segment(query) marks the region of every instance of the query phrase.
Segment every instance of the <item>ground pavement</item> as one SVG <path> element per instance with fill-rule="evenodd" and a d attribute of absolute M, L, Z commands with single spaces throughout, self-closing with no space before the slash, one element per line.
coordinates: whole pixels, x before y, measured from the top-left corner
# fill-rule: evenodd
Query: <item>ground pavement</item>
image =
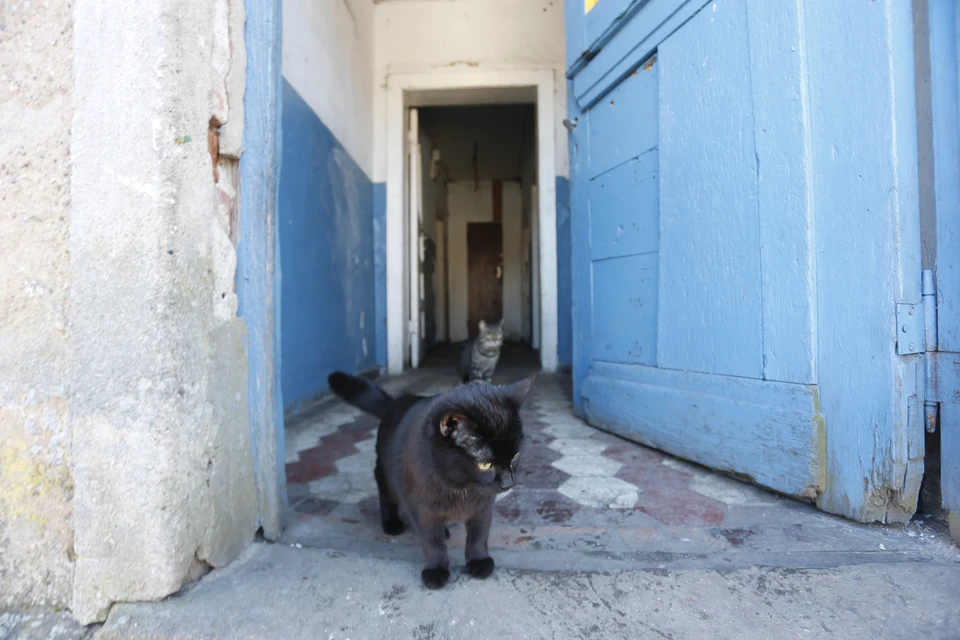
<path fill-rule="evenodd" d="M 434 593 L 420 587 L 420 550 L 411 532 L 394 539 L 380 532 L 373 469 L 376 420 L 338 401 L 326 399 L 287 417 L 286 448 L 290 513 L 282 541 L 254 545 L 241 559 L 162 603 L 117 605 L 97 638 L 760 638 L 960 638 L 960 553 L 938 521 L 921 517 L 906 526 L 859 525 L 592 428 L 573 417 L 568 377 L 542 375 L 523 411 L 527 439 L 516 487 L 498 500 L 490 548 L 498 566 L 493 578 L 481 582 L 462 573 L 464 527 L 451 527 L 452 584 Z M 391 391 L 437 392 L 457 382 L 446 367 L 429 367 L 382 382 Z M 504 366 L 502 381 L 519 380 L 527 368 Z"/>

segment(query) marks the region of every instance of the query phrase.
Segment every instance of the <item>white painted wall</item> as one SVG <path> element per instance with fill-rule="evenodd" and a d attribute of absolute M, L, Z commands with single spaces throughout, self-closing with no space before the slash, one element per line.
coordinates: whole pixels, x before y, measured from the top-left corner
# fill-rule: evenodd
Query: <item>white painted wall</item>
<path fill-rule="evenodd" d="M 492 184 L 488 181 L 481 181 L 476 191 L 474 181 L 454 181 L 447 184 L 449 218 L 448 243 L 450 340 L 454 342 L 468 339 L 468 289 L 467 224 L 474 222 L 493 222 Z M 504 317 L 504 335 L 506 340 L 522 340 L 522 273 L 523 253 L 521 223 L 521 190 L 518 182 L 504 182 L 502 216 L 504 263 L 503 303 Z"/>
<path fill-rule="evenodd" d="M 283 0 L 282 75 L 300 95 L 330 130 L 368 177 L 373 178 L 373 159 L 374 139 L 372 127 L 374 108 L 374 0 Z"/>
<path fill-rule="evenodd" d="M 377 3 L 375 10 L 375 52 L 374 181 L 386 181 L 387 80 L 390 75 L 463 70 L 464 77 L 482 72 L 507 74 L 521 70 L 552 70 L 554 77 L 554 111 L 553 134 L 556 141 L 554 175 L 567 177 L 569 172 L 565 129 L 561 124 L 566 107 L 564 6 L 560 0 L 411 0 Z"/>

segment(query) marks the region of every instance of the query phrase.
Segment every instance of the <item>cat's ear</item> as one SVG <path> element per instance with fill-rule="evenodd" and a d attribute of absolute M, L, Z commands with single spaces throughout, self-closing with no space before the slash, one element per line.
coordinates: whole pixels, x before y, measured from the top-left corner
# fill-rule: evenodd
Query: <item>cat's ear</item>
<path fill-rule="evenodd" d="M 535 375 L 534 375 L 511 385 L 507 389 L 507 394 L 515 403 L 518 407 L 522 405 L 532 390 L 536 377 Z"/>
<path fill-rule="evenodd" d="M 449 437 L 455 433 L 459 429 L 463 427 L 467 422 L 467 418 L 460 414 L 447 413 L 443 416 L 439 424 L 439 429 L 442 436 Z"/>
<path fill-rule="evenodd" d="M 481 319 L 478 326 L 481 331 L 485 330 L 487 327 L 485 320 Z"/>

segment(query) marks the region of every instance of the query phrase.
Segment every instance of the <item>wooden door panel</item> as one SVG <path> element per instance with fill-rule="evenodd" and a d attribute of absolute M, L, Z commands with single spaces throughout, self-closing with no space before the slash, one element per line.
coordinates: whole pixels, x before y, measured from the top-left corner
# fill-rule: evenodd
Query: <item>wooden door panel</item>
<path fill-rule="evenodd" d="M 763 378 L 762 346 L 760 253 L 754 125 L 751 106 L 750 66 L 744 0 L 725 0 L 713 11 L 699 14 L 661 45 L 657 55 L 660 68 L 660 176 L 661 264 L 659 364 L 666 368 L 756 378 Z"/>
<path fill-rule="evenodd" d="M 657 253 L 659 246 L 659 208 L 658 151 L 654 148 L 630 160 L 591 180 L 589 184 L 589 196 L 592 215 L 590 228 L 591 258 L 596 260 L 640 254 Z"/>
<path fill-rule="evenodd" d="M 573 223 L 574 233 L 575 279 L 575 319 L 576 351 L 589 357 L 575 357 L 575 378 L 585 416 L 593 424 L 719 469 L 742 473 L 787 494 L 813 497 L 820 488 L 822 423 L 813 386 L 812 375 L 809 345 L 813 344 L 810 246 L 804 229 L 809 228 L 803 144 L 778 151 L 757 127 L 761 118 L 771 131 L 785 126 L 771 110 L 781 108 L 793 116 L 794 103 L 782 104 L 779 93 L 799 93 L 799 74 L 767 80 L 775 67 L 795 71 L 797 52 L 779 50 L 751 53 L 746 0 L 725 0 L 670 33 L 639 66 L 577 116 L 580 122 L 572 137 L 574 185 L 582 189 Z M 760 38 L 777 39 L 765 30 L 787 30 L 773 19 L 757 28 Z M 782 311 L 788 299 L 797 313 L 787 322 Z M 784 383 L 764 380 L 766 364 Z M 803 137 L 803 118 L 791 125 Z M 774 249 L 764 254 L 764 241 Z"/>
<path fill-rule="evenodd" d="M 472 338 L 478 334 L 478 323 L 482 319 L 488 322 L 498 322 L 503 317 L 502 296 L 502 278 L 498 277 L 498 268 L 502 270 L 502 228 L 499 222 L 491 223 L 468 223 L 467 229 L 468 275 L 468 335 Z"/>

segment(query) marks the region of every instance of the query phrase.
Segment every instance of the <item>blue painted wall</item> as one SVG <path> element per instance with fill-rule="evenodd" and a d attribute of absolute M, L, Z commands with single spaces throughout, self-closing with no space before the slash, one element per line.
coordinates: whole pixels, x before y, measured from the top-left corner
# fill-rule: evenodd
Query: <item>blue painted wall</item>
<path fill-rule="evenodd" d="M 282 174 L 279 185 L 279 230 L 282 273 L 281 319 L 282 393 L 288 407 L 327 390 L 326 376 L 335 369 L 359 373 L 375 366 L 377 352 L 374 251 L 374 185 L 299 94 L 284 79 L 282 89 Z"/>
<path fill-rule="evenodd" d="M 562 371 L 571 368 L 573 358 L 572 335 L 572 268 L 570 214 L 570 187 L 568 178 L 558 176 L 556 180 L 557 224 L 557 234 L 558 322 L 558 362 Z"/>
<path fill-rule="evenodd" d="M 387 306 L 386 283 L 386 183 L 374 183 L 373 188 L 374 244 L 375 286 L 375 303 L 376 363 L 381 367 L 387 367 Z"/>

